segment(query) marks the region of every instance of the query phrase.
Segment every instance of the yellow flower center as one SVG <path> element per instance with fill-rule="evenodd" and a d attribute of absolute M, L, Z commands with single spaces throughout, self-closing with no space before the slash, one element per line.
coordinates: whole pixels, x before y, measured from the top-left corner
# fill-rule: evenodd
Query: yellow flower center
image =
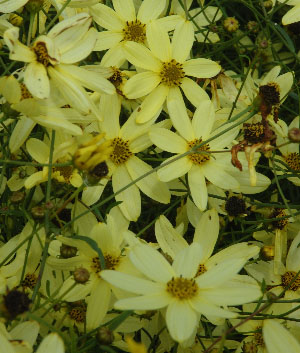
<path fill-rule="evenodd" d="M 270 218 L 278 218 L 285 217 L 287 216 L 283 208 L 277 208 L 271 213 Z M 287 218 L 276 221 L 273 221 L 272 224 L 273 227 L 282 230 L 288 223 L 288 218 Z"/>
<path fill-rule="evenodd" d="M 106 269 L 115 270 L 120 262 L 120 257 L 115 257 L 109 254 L 104 254 L 105 266 Z M 94 257 L 92 260 L 92 266 L 91 266 L 95 273 L 96 271 L 97 275 L 100 271 L 101 273 L 101 264 L 99 258 L 100 257 Z"/>
<path fill-rule="evenodd" d="M 162 63 L 162 70 L 161 68 L 160 74 L 161 82 L 169 87 L 180 86 L 183 78 L 185 77 L 185 73 L 183 70 L 183 65 L 172 59 L 171 61 Z"/>
<path fill-rule="evenodd" d="M 79 306 L 74 308 L 73 308 L 69 311 L 69 315 L 71 319 L 78 323 L 83 323 L 85 321 L 86 315 L 86 308 L 83 306 Z"/>
<path fill-rule="evenodd" d="M 285 161 L 290 168 L 296 171 L 300 171 L 300 158 L 299 153 L 293 152 L 294 153 L 290 153 L 286 156 L 284 156 Z"/>
<path fill-rule="evenodd" d="M 210 154 L 204 152 L 209 151 L 210 151 L 210 147 L 209 144 L 205 144 L 195 150 L 198 151 L 188 155 L 188 157 L 194 164 L 201 165 L 208 161 L 210 158 Z M 196 140 L 190 141 L 188 143 L 188 150 L 202 143 L 202 139 L 194 139 Z M 203 152 L 205 153 L 200 153 Z"/>
<path fill-rule="evenodd" d="M 53 173 L 57 173 L 60 175 L 56 176 L 54 174 L 54 178 L 55 178 L 60 182 L 62 182 L 69 183 L 73 172 L 73 167 L 71 166 L 64 166 L 60 167 L 54 167 L 53 169 Z M 60 179 L 63 178 L 63 180 Z"/>
<path fill-rule="evenodd" d="M 250 124 L 244 124 L 244 139 L 251 143 L 257 143 L 261 141 L 261 140 L 264 136 L 264 127 L 262 123 L 261 122 Z"/>
<path fill-rule="evenodd" d="M 193 298 L 197 293 L 198 291 L 198 287 L 196 283 L 193 279 L 188 279 L 180 277 L 176 278 L 174 278 L 167 283 L 167 292 L 169 293 L 173 296 L 180 300 Z"/>
<path fill-rule="evenodd" d="M 44 42 L 38 42 L 34 45 L 33 49 L 37 57 L 37 61 L 44 65 L 46 67 L 50 64 L 49 57 L 46 46 Z"/>
<path fill-rule="evenodd" d="M 197 272 L 195 276 L 196 277 L 197 277 L 202 274 L 206 272 L 207 270 L 204 264 L 199 264 Z"/>
<path fill-rule="evenodd" d="M 277 105 L 280 103 L 280 89 L 277 83 L 273 82 L 269 82 L 267 85 L 263 85 L 259 87 L 259 94 L 263 99 L 265 102 L 272 106 Z"/>
<path fill-rule="evenodd" d="M 23 288 L 28 288 L 33 289 L 35 286 L 37 282 L 37 276 L 34 274 L 26 274 L 26 275 L 23 281 L 22 280 L 22 284 Z"/>
<path fill-rule="evenodd" d="M 126 41 L 133 41 L 135 42 L 144 44 L 146 39 L 146 31 L 145 29 L 146 25 L 137 20 L 133 21 L 126 21 L 126 25 L 124 29 L 123 30 L 123 40 Z"/>
<path fill-rule="evenodd" d="M 283 287 L 288 287 L 289 285 L 289 290 L 297 291 L 300 287 L 300 279 L 299 274 L 297 277 L 297 273 L 294 271 L 288 271 L 283 275 L 281 276 L 282 284 Z M 293 281 L 293 282 L 291 285 L 290 283 Z M 295 278 L 296 276 L 296 280 Z"/>
<path fill-rule="evenodd" d="M 114 164 L 119 165 L 125 163 L 133 154 L 130 150 L 129 146 L 129 142 L 128 140 L 126 141 L 118 137 L 114 138 L 111 144 L 112 148 L 113 146 L 113 151 L 110 155 L 110 157 Z"/>
<path fill-rule="evenodd" d="M 123 80 L 123 75 L 121 70 L 116 67 L 112 66 L 114 67 L 111 67 L 113 71 L 113 74 L 107 79 L 117 88 L 122 84 Z"/>
<path fill-rule="evenodd" d="M 26 99 L 33 98 L 33 97 L 29 91 L 24 83 L 22 83 L 20 84 L 21 92 L 21 100 Z"/>

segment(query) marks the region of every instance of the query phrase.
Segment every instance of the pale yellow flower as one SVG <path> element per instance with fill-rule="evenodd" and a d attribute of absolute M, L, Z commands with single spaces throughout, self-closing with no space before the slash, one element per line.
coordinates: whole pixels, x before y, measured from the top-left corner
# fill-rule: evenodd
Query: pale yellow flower
<path fill-rule="evenodd" d="M 286 25 L 300 21 L 300 1 L 298 0 L 287 0 L 289 1 L 283 0 L 278 0 L 279 2 L 284 3 L 287 5 L 294 6 L 283 16 L 282 21 L 283 25 Z"/>
<path fill-rule="evenodd" d="M 221 69 L 220 65 L 213 61 L 208 59 L 200 58 L 187 60 L 194 41 L 194 31 L 191 22 L 186 21 L 178 24 L 175 29 L 171 44 L 168 34 L 157 21 L 151 21 L 147 27 L 147 39 L 150 50 L 143 45 L 132 41 L 124 43 L 124 51 L 128 61 L 136 66 L 145 70 L 129 79 L 124 86 L 124 93 L 128 99 L 134 99 L 145 96 L 145 98 L 138 111 L 137 118 L 137 123 L 143 123 L 149 121 L 161 108 L 164 102 L 167 101 L 168 110 L 171 101 L 176 101 L 179 110 L 185 110 L 185 105 L 182 97 L 181 88 L 186 97 L 194 106 L 198 106 L 201 101 L 210 99 L 207 93 L 194 81 L 189 76 L 200 78 L 209 78 L 218 74 Z"/>

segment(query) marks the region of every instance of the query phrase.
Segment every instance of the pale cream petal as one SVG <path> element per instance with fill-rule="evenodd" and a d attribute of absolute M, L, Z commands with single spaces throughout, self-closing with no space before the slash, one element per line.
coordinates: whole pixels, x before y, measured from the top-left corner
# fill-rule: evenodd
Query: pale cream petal
<path fill-rule="evenodd" d="M 160 78 L 158 74 L 151 71 L 147 71 L 149 72 L 143 72 L 135 75 L 126 82 L 123 88 L 123 91 L 125 95 L 128 99 L 133 99 L 141 97 L 146 95 L 150 93 L 158 86 L 160 82 Z"/>
<path fill-rule="evenodd" d="M 119 16 L 121 18 L 125 21 L 135 21 L 136 19 L 136 14 L 134 4 L 132 0 L 112 0 L 114 9 Z"/>
<path fill-rule="evenodd" d="M 29 0 L 3 0 L 5 1 L 1 1 L 0 8 L 0 14 L 1 12 L 6 13 L 11 13 L 17 10 L 21 7 L 25 5 L 28 1 Z"/>
<path fill-rule="evenodd" d="M 50 256 L 47 260 L 47 264 L 51 267 L 58 270 L 63 270 L 74 271 L 75 268 L 85 266 L 88 268 L 91 261 L 87 261 L 87 257 L 85 256 L 79 256 L 81 255 L 66 259 L 63 259 L 57 258 Z"/>
<path fill-rule="evenodd" d="M 97 202 L 100 198 L 108 181 L 108 179 L 102 179 L 101 182 L 102 185 L 90 186 L 85 188 L 82 193 L 82 201 L 88 206 L 90 206 Z"/>
<path fill-rule="evenodd" d="M 196 107 L 198 107 L 199 103 L 203 100 L 210 100 L 210 99 L 207 93 L 194 81 L 187 77 L 184 77 L 181 84 L 181 87 L 187 99 Z"/>
<path fill-rule="evenodd" d="M 123 310 L 153 310 L 160 309 L 168 305 L 170 299 L 166 292 L 160 292 L 162 293 L 155 294 L 151 294 L 138 297 L 134 297 L 118 300 L 114 305 L 116 309 Z"/>
<path fill-rule="evenodd" d="M 237 285 L 232 281 L 230 279 L 224 288 L 222 285 L 215 288 L 201 289 L 201 297 L 205 300 L 209 301 L 217 305 L 239 305 L 251 302 L 258 299 L 262 294 L 259 286 L 255 280 L 251 279 L 253 283 L 240 283 Z M 247 277 L 246 275 L 242 277 Z"/>
<path fill-rule="evenodd" d="M 172 123 L 175 128 L 187 141 L 191 141 L 195 138 L 194 133 L 190 119 L 187 113 L 186 107 L 181 93 L 179 87 L 170 88 L 167 98 L 167 106 L 168 110 Z"/>
<path fill-rule="evenodd" d="M 26 180 L 24 184 L 25 188 L 29 189 L 37 185 L 42 182 L 47 180 L 48 179 L 44 179 L 43 172 L 44 171 L 39 171 L 29 176 Z"/>
<path fill-rule="evenodd" d="M 156 58 L 149 49 L 144 46 L 144 45 L 134 42 L 130 41 L 123 44 L 124 51 L 124 55 L 125 55 L 127 60 L 131 63 L 137 67 L 144 68 L 142 69 L 153 71 L 158 73 L 161 69 L 161 61 Z"/>
<path fill-rule="evenodd" d="M 198 106 L 194 114 L 194 116 L 192 122 L 193 129 L 195 133 L 195 137 L 199 139 L 201 137 L 203 141 L 209 138 L 213 125 L 215 122 L 215 111 L 214 106 L 210 100 L 203 100 L 205 101 L 200 101 Z"/>
<path fill-rule="evenodd" d="M 119 122 L 119 118 L 121 107 L 121 101 L 117 93 L 110 95 L 101 95 L 100 100 L 99 108 L 102 116 L 104 117 L 104 121 L 100 123 L 101 129 L 105 134 L 105 139 L 110 139 L 119 136 L 120 127 Z"/>
<path fill-rule="evenodd" d="M 36 352 L 37 353 L 47 353 L 52 352 L 59 353 L 63 353 L 65 352 L 63 340 L 57 333 L 50 333 L 45 337 L 39 346 Z"/>
<path fill-rule="evenodd" d="M 82 37 L 79 41 L 76 42 L 76 46 L 74 46 L 67 51 L 61 54 L 60 61 L 63 63 L 67 64 L 76 63 L 86 58 L 93 50 L 95 46 L 97 39 L 97 33 L 96 29 L 92 28 L 90 28 L 88 32 L 84 35 Z"/>
<path fill-rule="evenodd" d="M 169 203 L 170 199 L 170 193 L 166 184 L 160 181 L 157 176 L 156 172 L 154 172 L 135 183 L 140 189 L 145 194 L 152 199 L 165 204 Z M 152 171 L 152 167 L 138 158 L 133 156 L 127 161 L 126 166 L 128 171 L 130 175 L 133 180 L 144 175 L 149 172 Z"/>
<path fill-rule="evenodd" d="M 221 66 L 217 63 L 211 60 L 203 58 L 196 58 L 198 59 L 193 59 L 186 61 L 183 65 L 183 69 L 185 73 L 187 76 L 191 76 L 199 78 L 208 78 L 216 76 L 220 71 L 221 70 Z"/>
<path fill-rule="evenodd" d="M 26 146 L 27 150 L 33 159 L 40 163 L 47 163 L 49 156 L 50 150 L 48 146 L 44 142 L 40 140 L 35 138 L 32 138 L 27 141 Z"/>
<path fill-rule="evenodd" d="M 9 147 L 11 152 L 14 153 L 21 147 L 28 137 L 36 124 L 33 120 L 24 116 L 17 122 L 17 123 L 11 135 L 9 142 Z"/>
<path fill-rule="evenodd" d="M 197 297 L 191 301 L 191 306 L 198 312 L 206 316 L 213 316 L 222 318 L 233 318 L 237 316 L 239 314 L 226 310 L 225 310 L 213 304 L 208 301 Z"/>
<path fill-rule="evenodd" d="M 130 147 L 131 151 L 135 154 L 145 150 L 152 145 L 152 143 L 149 136 L 147 135 L 142 135 L 130 142 Z"/>
<path fill-rule="evenodd" d="M 21 88 L 19 83 L 16 78 L 12 75 L 8 76 L 4 76 L 0 78 L 0 92 L 5 98 L 9 103 L 18 103 L 21 99 Z"/>
<path fill-rule="evenodd" d="M 146 29 L 148 45 L 151 51 L 155 56 L 163 62 L 167 62 L 171 60 L 171 47 L 170 40 L 168 34 L 157 22 L 158 21 L 150 21 L 147 26 L 147 31 Z"/>
<path fill-rule="evenodd" d="M 17 27 L 12 27 L 4 32 L 3 37 L 4 40 L 10 51 L 9 59 L 13 60 L 27 62 L 32 62 L 36 60 L 36 56 L 34 52 L 18 40 L 19 34 L 19 28 Z"/>
<path fill-rule="evenodd" d="M 211 288 L 218 287 L 224 283 L 231 279 L 242 269 L 244 265 L 247 260 L 239 258 L 233 258 L 231 259 L 227 259 L 222 262 L 217 264 L 213 267 L 207 270 L 207 271 L 196 278 L 196 281 L 199 287 L 201 287 L 203 291 L 205 288 Z"/>
<path fill-rule="evenodd" d="M 144 0 L 141 4 L 141 5 L 138 11 L 137 18 L 139 20 L 143 23 L 146 23 L 151 20 L 158 18 L 161 14 L 165 8 L 166 4 L 166 0 Z"/>
<path fill-rule="evenodd" d="M 227 190 L 228 189 L 238 188 L 239 186 L 239 182 L 227 172 L 223 169 L 223 170 L 215 163 L 211 160 L 210 161 L 205 163 L 202 167 L 202 169 L 203 173 L 208 180 L 213 184 L 219 187 Z"/>
<path fill-rule="evenodd" d="M 68 76 L 79 82 L 82 85 L 90 90 L 102 93 L 111 94 L 115 93 L 115 88 L 113 84 L 102 76 L 99 72 L 93 72 L 77 66 L 73 65 L 65 65 L 61 64 L 56 67 L 56 69 L 59 73 L 68 77 Z"/>
<path fill-rule="evenodd" d="M 193 242 L 190 246 L 186 247 L 179 252 L 177 254 L 172 265 L 173 268 L 178 276 L 181 276 L 185 278 L 192 278 L 196 275 L 199 265 L 200 261 L 203 256 L 203 251 L 201 245 L 195 242 Z"/>
<path fill-rule="evenodd" d="M 300 352 L 300 344 L 292 334 L 283 326 L 278 322 L 273 319 L 268 319 L 263 321 L 263 336 L 266 347 L 269 353 L 275 353 Z"/>
<path fill-rule="evenodd" d="M 71 276 L 65 280 L 59 292 L 58 296 L 62 299 L 66 301 L 72 302 L 80 300 L 87 298 L 86 297 L 91 291 L 93 284 L 92 280 L 84 284 L 76 283 L 74 279 L 74 276 Z"/>
<path fill-rule="evenodd" d="M 102 66 L 107 67 L 115 66 L 116 67 L 120 67 L 125 63 L 126 59 L 122 43 L 118 43 L 107 51 L 102 58 L 101 63 Z"/>
<path fill-rule="evenodd" d="M 190 336 L 194 333 L 196 328 L 198 324 L 198 316 L 191 306 L 188 301 L 184 301 L 174 300 L 168 306 L 166 313 L 166 321 L 168 329 L 172 338 L 179 342 L 182 342 L 190 338 Z"/>
<path fill-rule="evenodd" d="M 90 11 L 92 15 L 94 20 L 101 26 L 109 30 L 113 30 L 122 31 L 122 30 L 125 26 L 125 21 L 118 16 L 118 15 L 114 10 L 107 6 L 102 4 L 98 4 L 92 7 L 91 7 Z"/>
<path fill-rule="evenodd" d="M 218 21 L 222 16 L 222 12 L 219 7 L 213 6 L 205 6 L 205 10 L 204 7 L 200 13 L 199 8 L 194 8 L 196 9 L 189 10 L 189 14 L 193 17 L 193 21 L 199 26 L 207 26 L 214 22 Z"/>
<path fill-rule="evenodd" d="M 102 270 L 101 273 L 101 277 L 106 281 L 111 284 L 128 292 L 138 294 L 153 294 L 158 293 L 164 290 L 164 284 L 155 283 L 149 280 L 140 278 L 132 275 L 116 271 L 108 270 Z"/>
<path fill-rule="evenodd" d="M 228 131 L 223 133 L 218 137 L 214 139 L 210 142 L 210 145 L 213 150 L 222 149 L 220 148 L 228 147 L 232 142 L 239 132 L 240 128 L 239 126 L 234 127 L 232 126 L 236 123 L 227 123 L 214 130 L 213 134 L 211 135 L 215 136 L 225 130 L 228 129 Z"/>
<path fill-rule="evenodd" d="M 136 118 L 136 122 L 140 124 L 146 123 L 150 120 L 160 111 L 167 96 L 169 89 L 167 86 L 161 84 L 153 90 L 144 100 L 143 102 L 137 110 Z"/>
<path fill-rule="evenodd" d="M 48 98 L 50 94 L 50 85 L 49 80 L 46 69 L 41 63 L 37 62 L 31 62 L 26 68 L 24 76 L 24 82 L 31 94 L 36 97 L 42 99 Z"/>
<path fill-rule="evenodd" d="M 281 103 L 284 101 L 291 88 L 293 84 L 293 76 L 292 72 L 288 72 L 284 74 L 279 76 L 278 78 L 273 81 L 278 84 L 280 88 L 280 97 Z M 300 7 L 299 8 L 300 10 Z"/>
<path fill-rule="evenodd" d="M 32 346 L 34 345 L 39 332 L 40 327 L 38 323 L 35 321 L 26 321 L 19 324 L 12 329 L 9 333 L 12 339 L 17 340 L 22 340 L 26 341 Z"/>
<path fill-rule="evenodd" d="M 192 163 L 188 158 L 184 157 L 182 158 L 175 160 L 177 161 L 172 162 L 165 166 L 162 164 L 160 169 L 157 172 L 159 179 L 166 182 L 175 179 L 184 175 L 190 170 L 192 166 Z M 164 163 L 170 162 L 170 161 L 179 156 L 173 156 L 165 161 Z"/>
<path fill-rule="evenodd" d="M 274 81 L 279 75 L 281 70 L 281 68 L 278 64 L 277 66 L 273 67 L 264 77 L 260 83 L 260 86 L 265 85 L 266 85 L 270 82 Z"/>
<path fill-rule="evenodd" d="M 129 258 L 136 268 L 153 281 L 161 283 L 167 283 L 173 277 L 176 275 L 173 269 L 169 263 L 162 254 L 148 244 L 139 243 L 131 247 L 132 248 L 129 254 Z"/>
<path fill-rule="evenodd" d="M 86 316 L 86 322 L 87 330 L 91 330 L 97 328 L 101 323 L 108 310 L 111 296 L 111 290 L 109 284 L 104 281 L 99 279 L 95 284 L 88 299 L 87 311 Z M 101 303 L 101 305 L 98 304 Z"/>
<path fill-rule="evenodd" d="M 154 127 L 150 129 L 149 135 L 152 142 L 157 146 L 163 150 L 166 151 L 173 153 L 183 153 L 187 151 L 187 143 L 182 137 L 167 129 Z"/>
<path fill-rule="evenodd" d="M 232 190 L 233 192 L 249 194 L 254 194 L 259 193 L 267 189 L 271 183 L 271 180 L 266 176 L 260 173 L 256 173 L 256 184 L 255 186 L 251 186 L 250 179 L 249 169 L 244 169 L 242 172 L 237 169 L 232 172 L 230 172 L 230 175 L 234 177 L 239 183 L 239 187 L 237 188 L 233 188 Z"/>
<path fill-rule="evenodd" d="M 168 32 L 174 30 L 177 24 L 178 24 L 183 21 L 184 21 L 183 17 L 178 15 L 169 15 L 171 16 L 161 17 L 163 18 L 158 18 L 157 21 L 164 29 L 164 30 Z"/>
<path fill-rule="evenodd" d="M 69 76 L 65 76 L 60 73 L 55 69 L 49 66 L 48 72 L 52 80 L 56 87 L 64 98 L 72 107 L 77 108 L 81 112 L 87 114 L 93 112 L 98 119 L 102 121 L 102 118 L 99 111 L 92 100 L 90 98 L 85 90 Z"/>
<path fill-rule="evenodd" d="M 191 195 L 196 206 L 202 211 L 206 210 L 208 197 L 206 184 L 205 177 L 202 170 L 199 166 L 193 165 L 189 172 L 188 173 L 188 179 L 191 192 Z"/>
<path fill-rule="evenodd" d="M 136 185 L 133 185 L 128 188 L 115 196 L 116 201 L 123 201 L 119 206 L 122 211 L 124 215 L 128 220 L 135 221 L 137 220 L 140 214 L 141 210 L 141 201 L 139 189 Z M 114 192 L 118 191 L 132 182 L 132 180 L 125 166 L 126 165 L 119 165 L 114 172 L 112 178 L 112 183 Z"/>
<path fill-rule="evenodd" d="M 37 116 L 32 118 L 33 122 L 49 128 L 52 129 L 57 130 L 61 130 L 65 132 L 67 132 L 75 136 L 78 136 L 83 134 L 82 129 L 78 126 L 69 122 L 69 121 L 61 117 L 57 117 L 48 115 L 50 116 Z"/>
<path fill-rule="evenodd" d="M 283 16 L 282 20 L 282 24 L 286 26 L 286 25 L 300 21 L 300 4 L 296 4 L 298 5 L 296 6 L 291 9 Z"/>
<path fill-rule="evenodd" d="M 99 51 L 106 50 L 113 47 L 120 42 L 123 38 L 123 37 L 122 33 L 113 31 L 103 31 L 97 33 L 97 40 L 95 46 L 93 50 L 95 51 Z"/>
<path fill-rule="evenodd" d="M 219 220 L 218 213 L 213 208 L 212 210 L 206 211 L 201 217 L 196 227 L 193 241 L 200 243 L 203 248 L 203 257 L 200 261 L 204 262 L 210 257 L 213 252 L 216 242 L 218 238 L 219 230 Z"/>
<path fill-rule="evenodd" d="M 161 249 L 173 259 L 177 253 L 189 245 L 184 238 L 174 229 L 172 225 L 169 221 L 165 216 L 161 215 L 155 224 L 155 233 L 157 241 Z"/>
<path fill-rule="evenodd" d="M 193 25 L 191 21 L 181 21 L 176 27 L 173 35 L 172 42 L 172 56 L 177 62 L 182 63 L 184 68 L 185 74 L 191 76 L 195 76 L 195 75 L 188 73 L 185 68 L 185 61 L 190 54 L 191 49 L 194 41 L 194 32 Z"/>

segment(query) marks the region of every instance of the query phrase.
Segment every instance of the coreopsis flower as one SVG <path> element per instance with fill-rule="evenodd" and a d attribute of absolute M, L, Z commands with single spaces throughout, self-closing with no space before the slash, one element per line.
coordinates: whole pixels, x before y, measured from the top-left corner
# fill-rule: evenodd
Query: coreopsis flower
<path fill-rule="evenodd" d="M 299 143 L 289 143 L 290 139 L 289 140 L 288 134 L 289 130 L 295 128 L 299 128 L 299 117 L 295 117 L 289 126 L 282 120 L 280 122 L 281 132 L 278 133 L 276 143 L 282 156 L 276 155 L 274 161 L 275 165 L 275 169 L 274 172 L 278 175 L 286 174 L 287 180 L 291 181 L 295 186 L 300 186 L 300 180 L 299 176 L 297 176 L 300 171 L 300 164 Z"/>
<path fill-rule="evenodd" d="M 164 10 L 166 4 L 166 0 L 144 0 L 141 4 L 136 14 L 133 0 L 113 0 L 113 9 L 103 4 L 97 4 L 90 9 L 90 12 L 96 22 L 108 31 L 98 32 L 98 39 L 94 49 L 99 51 L 109 49 L 104 56 L 101 62 L 107 66 L 118 66 L 123 64 L 126 59 L 122 48 L 124 43 L 131 41 L 144 45 L 146 42 L 146 30 L 149 22 L 154 19 L 158 18 Z"/>
<path fill-rule="evenodd" d="M 283 25 L 286 25 L 300 21 L 300 4 L 299 0 L 287 0 L 289 1 L 282 0 L 278 0 L 279 2 L 284 3 L 287 5 L 294 6 L 283 16 L 282 21 Z"/>
<path fill-rule="evenodd" d="M 89 280 L 84 284 L 78 284 L 74 287 L 76 282 L 73 275 L 67 278 L 60 290 L 60 295 L 67 292 L 63 299 L 69 302 L 75 302 L 86 298 L 87 303 L 86 316 L 86 324 L 88 330 L 93 329 L 99 326 L 107 312 L 109 308 L 111 297 L 111 286 L 101 278 L 103 270 L 98 252 L 89 245 L 85 241 L 62 236 L 58 236 L 56 242 L 59 241 L 60 243 L 77 249 L 77 255 L 67 258 L 57 258 L 50 256 L 47 261 L 48 265 L 57 270 L 66 270 L 73 271 L 79 268 L 84 268 L 90 272 Z M 97 246 L 101 250 L 104 257 L 105 265 L 107 269 L 116 269 L 127 272 L 132 267 L 127 257 L 122 252 L 124 245 L 124 235 L 127 231 L 129 223 L 122 215 L 116 206 L 107 217 L 107 223 L 98 223 L 92 227 L 90 223 L 86 228 L 83 235 L 95 242 Z"/>
<path fill-rule="evenodd" d="M 64 166 L 54 166 L 52 169 L 51 177 L 55 179 L 59 182 L 62 182 L 70 184 L 75 187 L 79 187 L 82 183 L 82 179 L 77 169 L 71 164 L 73 155 L 77 148 L 77 144 L 73 138 L 63 139 L 56 138 L 55 147 L 53 153 L 52 163 L 54 164 L 70 162 L 70 165 Z M 44 164 L 49 163 L 50 147 L 47 143 L 35 138 L 32 138 L 27 141 L 26 146 L 28 152 L 36 162 Z M 42 170 L 32 174 L 26 179 L 24 184 L 27 189 L 33 188 L 32 187 L 48 180 L 48 167 L 44 166 Z"/>
<path fill-rule="evenodd" d="M 220 307 L 226 305 L 234 305 L 236 300 L 239 304 L 244 301 L 251 301 L 260 296 L 260 291 L 257 285 L 242 283 L 244 284 L 234 283 L 236 291 L 234 296 L 225 294 L 229 289 L 227 282 L 233 283 L 236 275 L 244 265 L 247 260 L 240 258 L 232 258 L 220 265 L 216 265 L 201 275 L 197 275 L 199 264 L 198 260 L 205 250 L 202 246 L 195 242 L 177 253 L 172 264 L 167 261 L 164 256 L 152 247 L 136 240 L 130 246 L 131 250 L 129 254 L 130 259 L 136 268 L 145 275 L 147 280 L 116 271 L 106 270 L 102 271 L 102 278 L 116 287 L 139 295 L 119 300 L 115 304 L 115 308 L 122 310 L 154 310 L 166 308 L 166 323 L 171 336 L 178 342 L 182 342 L 190 338 L 196 330 L 201 315 L 231 318 L 237 315 L 233 312 Z M 244 291 L 247 286 L 252 294 L 244 298 L 240 291 Z"/>
<path fill-rule="evenodd" d="M 208 59 L 200 58 L 187 60 L 194 41 L 194 31 L 191 22 L 186 21 L 178 24 L 175 29 L 171 44 L 168 34 L 157 21 L 151 21 L 147 27 L 147 39 L 150 50 L 141 44 L 132 41 L 126 42 L 123 46 L 126 57 L 128 61 L 136 66 L 145 70 L 129 79 L 124 86 L 124 93 L 128 99 L 135 99 L 141 97 L 146 96 L 138 110 L 137 119 L 137 123 L 143 123 L 149 121 L 159 111 L 166 99 L 168 110 L 171 101 L 175 101 L 179 111 L 185 110 L 185 106 L 180 88 L 182 89 L 186 97 L 194 106 L 198 106 L 200 101 L 209 100 L 207 93 L 194 81 L 189 76 L 200 78 L 209 78 L 218 74 L 221 69 L 220 65 L 213 61 Z"/>
<path fill-rule="evenodd" d="M 70 122 L 68 117 L 72 114 L 73 119 L 76 117 L 83 117 L 77 111 L 71 108 L 59 108 L 65 104 L 64 100 L 60 99 L 55 100 L 49 99 L 41 100 L 33 97 L 24 83 L 20 83 L 13 75 L 0 77 L 0 92 L 11 105 L 11 108 L 21 113 L 21 115 L 10 137 L 9 146 L 12 153 L 15 153 L 23 144 L 26 140 L 37 123 L 45 127 L 63 131 L 75 135 L 81 135 L 82 131 L 80 127 Z M 89 121 L 88 117 L 85 117 L 87 121 Z"/>
<path fill-rule="evenodd" d="M 230 126 L 229 124 L 214 130 L 215 114 L 214 108 L 209 100 L 200 103 L 191 122 L 185 110 L 175 109 L 179 106 L 174 102 L 170 107 L 169 112 L 174 126 L 177 130 L 178 134 L 162 128 L 152 127 L 149 134 L 153 143 L 163 150 L 176 154 L 176 156 L 185 155 L 171 163 L 174 156 L 169 158 L 163 163 L 158 171 L 158 175 L 161 180 L 166 182 L 184 175 L 188 172 L 188 180 L 192 198 L 197 207 L 201 210 L 206 209 L 208 197 L 206 180 L 217 186 L 226 190 L 231 189 L 237 189 L 240 185 L 236 177 L 231 176 L 231 171 L 235 170 L 231 164 L 230 159 L 230 155 L 224 147 L 228 146 L 231 143 L 238 132 L 238 128 L 233 128 L 215 139 L 193 151 L 194 146 L 196 146 Z M 222 151 L 222 153 L 212 153 L 216 151 Z M 167 161 L 170 164 L 164 166 Z M 186 154 L 189 150 L 192 153 Z"/>
<path fill-rule="evenodd" d="M 18 40 L 19 32 L 19 28 L 14 27 L 5 31 L 4 35 L 4 39 L 10 51 L 10 59 L 28 63 L 24 72 L 24 82 L 30 93 L 35 97 L 42 99 L 48 98 L 54 89 L 58 90 L 70 106 L 76 108 L 83 113 L 93 112 L 100 119 L 99 111 L 83 87 L 93 90 L 111 94 L 115 92 L 114 86 L 99 74 L 90 72 L 80 67 L 72 64 L 79 62 L 89 55 L 93 48 L 96 41 L 97 32 L 94 28 L 90 28 L 92 17 L 85 13 L 80 13 L 55 25 L 46 35 L 39 36 L 34 42 L 31 48 L 27 47 Z M 50 82 L 56 87 L 51 88 Z"/>
<path fill-rule="evenodd" d="M 135 179 L 151 171 L 152 167 L 140 159 L 136 154 L 146 149 L 152 144 L 148 135 L 149 128 L 153 123 L 156 117 L 142 125 L 135 122 L 138 112 L 138 108 L 133 112 L 124 124 L 120 128 L 119 117 L 119 107 L 116 103 L 105 108 L 109 113 L 108 118 L 103 121 L 100 126 L 100 131 L 105 133 L 105 139 L 110 141 L 112 149 L 109 159 L 106 161 L 112 177 L 112 183 L 113 191 L 116 192 L 130 184 Z M 149 197 L 159 202 L 167 204 L 170 199 L 170 195 L 167 185 L 158 179 L 157 174 L 153 172 L 140 180 L 135 184 L 116 195 L 116 201 L 123 201 L 119 206 L 125 216 L 129 220 L 136 221 L 140 215 L 141 211 L 141 201 L 140 190 Z M 157 126 L 165 126 L 169 123 L 164 121 Z M 101 188 L 97 191 L 101 192 Z M 89 201 L 85 199 L 89 204 Z"/>
<path fill-rule="evenodd" d="M 268 320 L 264 320 L 262 332 L 263 332 L 263 337 L 266 347 L 266 353 L 277 353 L 296 352 L 300 352 L 300 343 L 296 339 L 283 325 L 276 321 L 271 319 L 266 319 Z"/>

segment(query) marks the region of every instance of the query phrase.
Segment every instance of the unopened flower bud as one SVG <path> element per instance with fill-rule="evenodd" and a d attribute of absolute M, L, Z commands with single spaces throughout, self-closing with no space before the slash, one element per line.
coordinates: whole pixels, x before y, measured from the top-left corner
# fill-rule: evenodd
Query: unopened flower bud
<path fill-rule="evenodd" d="M 288 131 L 288 136 L 289 140 L 293 142 L 298 143 L 300 142 L 300 129 L 298 128 L 293 128 Z"/>
<path fill-rule="evenodd" d="M 86 283 L 89 279 L 90 278 L 90 274 L 88 270 L 82 267 L 75 269 L 74 273 L 73 274 L 75 282 L 82 284 Z"/>
<path fill-rule="evenodd" d="M 253 33 L 257 33 L 259 29 L 258 24 L 256 21 L 249 21 L 247 24 L 247 26 L 248 30 L 252 32 Z"/>
<path fill-rule="evenodd" d="M 28 11 L 32 13 L 36 13 L 42 9 L 43 8 L 44 0 L 29 0 L 25 6 Z"/>
<path fill-rule="evenodd" d="M 223 24 L 224 28 L 229 32 L 235 32 L 239 28 L 239 24 L 238 20 L 233 17 L 228 17 L 224 20 Z"/>
<path fill-rule="evenodd" d="M 273 4 L 272 0 L 267 0 L 269 1 L 265 1 L 264 0 L 263 5 L 266 9 L 271 9 L 273 5 Z"/>
<path fill-rule="evenodd" d="M 25 192 L 18 191 L 14 191 L 16 192 L 13 192 L 10 198 L 10 201 L 13 203 L 18 203 L 24 200 L 25 194 Z"/>
<path fill-rule="evenodd" d="M 16 14 L 11 14 L 9 18 L 9 22 L 14 26 L 19 27 L 21 26 L 23 22 L 23 18 L 20 16 Z"/>
<path fill-rule="evenodd" d="M 274 259 L 275 251 L 274 246 L 268 245 L 266 245 L 262 247 L 260 251 L 260 255 L 263 260 L 268 261 Z"/>
<path fill-rule="evenodd" d="M 41 206 L 36 206 L 32 208 L 31 211 L 33 218 L 37 219 L 38 220 L 43 219 L 45 216 L 45 208 Z"/>
<path fill-rule="evenodd" d="M 103 326 L 98 329 L 96 336 L 97 339 L 100 344 L 108 345 L 112 344 L 114 340 L 114 336 L 113 331 L 112 331 L 107 327 Z"/>
<path fill-rule="evenodd" d="M 67 259 L 75 256 L 77 252 L 77 248 L 72 246 L 70 246 L 63 244 L 60 248 L 60 253 L 61 257 Z"/>

